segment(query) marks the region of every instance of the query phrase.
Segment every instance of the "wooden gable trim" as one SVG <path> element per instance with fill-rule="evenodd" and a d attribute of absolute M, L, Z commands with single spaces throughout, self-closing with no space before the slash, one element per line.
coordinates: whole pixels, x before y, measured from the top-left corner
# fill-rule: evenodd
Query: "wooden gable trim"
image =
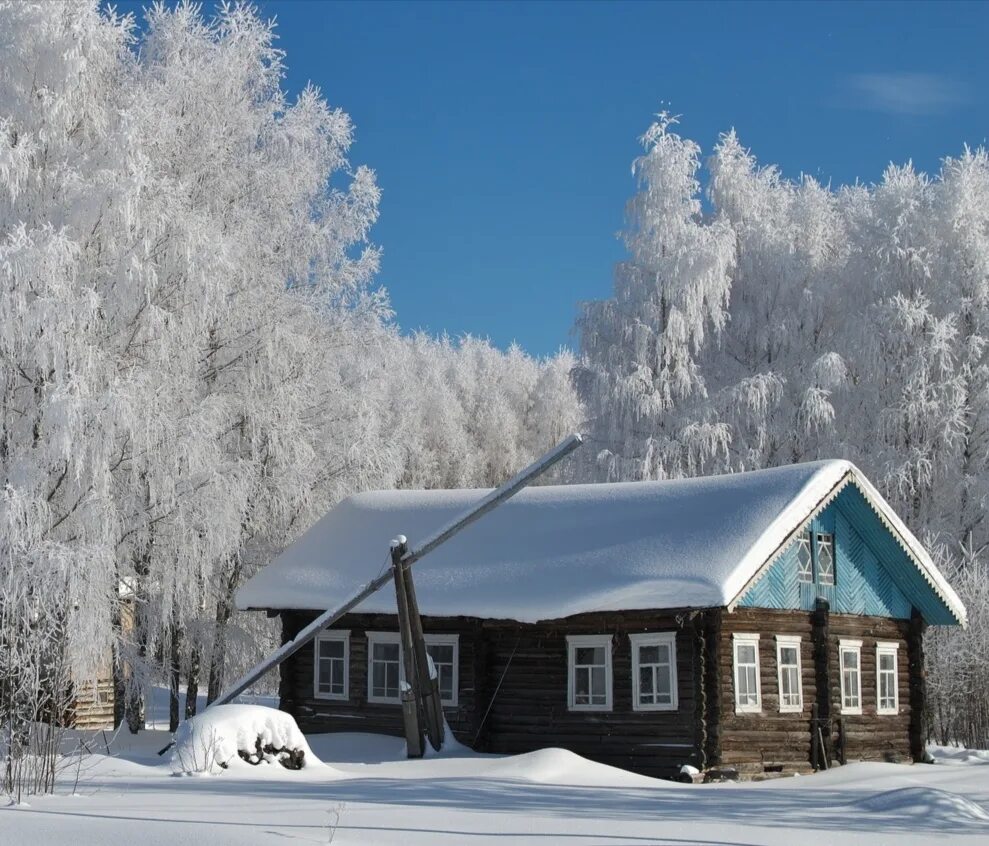
<path fill-rule="evenodd" d="M 964 607 L 957 598 L 948 597 L 931 574 L 934 565 L 921 559 L 911 544 L 887 513 L 888 507 L 878 499 L 874 488 L 853 469 L 846 472 L 830 491 L 816 504 L 809 514 L 781 542 L 726 606 L 728 612 L 733 612 L 747 592 L 761 580 L 799 534 L 806 530 L 807 526 L 832 503 L 848 484 L 853 484 L 880 521 L 917 569 L 927 584 L 962 628 L 967 626 L 967 619 Z"/>
<path fill-rule="evenodd" d="M 815 505 L 811 511 L 784 539 L 746 582 L 726 607 L 729 612 L 733 612 L 738 604 L 748 591 L 764 577 L 771 567 L 783 554 L 796 537 L 807 528 L 810 523 L 832 503 L 837 496 L 853 478 L 853 471 L 848 471 L 824 497 Z"/>

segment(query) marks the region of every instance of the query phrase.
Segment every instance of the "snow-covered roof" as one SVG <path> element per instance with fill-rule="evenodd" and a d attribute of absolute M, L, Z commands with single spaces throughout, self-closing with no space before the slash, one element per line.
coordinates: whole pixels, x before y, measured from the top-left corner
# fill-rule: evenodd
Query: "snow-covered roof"
<path fill-rule="evenodd" d="M 965 609 L 920 544 L 858 470 L 846 461 L 823 461 L 743 473 L 671 481 L 529 487 L 470 526 L 415 565 L 415 582 L 421 613 L 436 616 L 471 616 L 532 622 L 594 611 L 730 606 L 784 546 L 790 536 L 851 479 L 857 483 L 931 585 L 962 622 Z M 341 603 L 382 571 L 389 561 L 389 541 L 400 534 L 408 536 L 410 548 L 487 494 L 487 490 L 371 491 L 345 499 L 238 592 L 239 608 L 327 610 Z M 395 613 L 395 593 L 386 588 L 364 601 L 356 611 Z"/>

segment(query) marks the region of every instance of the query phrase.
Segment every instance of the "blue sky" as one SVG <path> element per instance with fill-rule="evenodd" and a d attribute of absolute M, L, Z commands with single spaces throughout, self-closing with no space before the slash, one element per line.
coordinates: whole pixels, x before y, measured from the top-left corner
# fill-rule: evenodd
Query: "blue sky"
<path fill-rule="evenodd" d="M 402 328 L 486 335 L 501 347 L 515 340 L 532 353 L 546 354 L 576 342 L 571 331 L 577 301 L 609 296 L 625 202 L 635 188 L 628 170 L 653 113 L 665 108 L 682 115 L 680 131 L 709 151 L 720 133 L 734 127 L 762 163 L 778 163 L 788 177 L 808 173 L 833 184 L 878 181 L 886 164 L 911 159 L 922 169 L 934 170 L 942 157 L 985 142 L 989 131 L 989 3 L 804 3 L 398 3 L 274 2 L 258 2 L 263 15 L 276 17 L 289 71 L 285 84 L 294 93 L 310 79 L 357 123 L 352 161 L 374 167 L 384 193 L 374 240 L 385 250 L 380 281 L 388 287 Z"/>

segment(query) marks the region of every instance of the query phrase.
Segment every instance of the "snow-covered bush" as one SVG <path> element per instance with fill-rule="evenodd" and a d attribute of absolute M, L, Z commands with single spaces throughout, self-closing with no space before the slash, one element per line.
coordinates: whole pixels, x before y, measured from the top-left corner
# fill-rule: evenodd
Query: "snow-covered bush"
<path fill-rule="evenodd" d="M 300 769 L 317 761 L 292 716 L 282 711 L 258 705 L 225 705 L 212 707 L 181 724 L 175 736 L 175 745 L 171 761 L 175 774 L 192 775 L 214 774 L 242 763 L 251 765 L 268 764 L 279 764 L 287 769 Z"/>

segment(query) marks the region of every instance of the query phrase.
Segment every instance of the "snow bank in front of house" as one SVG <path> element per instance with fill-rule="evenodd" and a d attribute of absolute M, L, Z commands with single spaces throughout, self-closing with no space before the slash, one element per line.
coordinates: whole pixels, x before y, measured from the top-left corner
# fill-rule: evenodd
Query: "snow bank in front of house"
<path fill-rule="evenodd" d="M 886 791 L 859 801 L 855 804 L 859 809 L 876 814 L 890 814 L 901 818 L 915 818 L 924 820 L 928 824 L 935 820 L 950 824 L 963 824 L 973 822 L 989 822 L 989 812 L 972 800 L 959 794 L 937 789 L 917 786 Z"/>
<path fill-rule="evenodd" d="M 592 611 L 725 605 L 734 598 L 758 568 L 853 468 L 846 461 L 824 461 L 744 473 L 670 481 L 534 487 L 526 489 L 455 536 L 415 567 L 415 583 L 422 614 L 438 616 L 462 615 L 533 622 Z M 323 610 L 337 606 L 379 573 L 389 560 L 389 540 L 403 533 L 411 539 L 411 548 L 489 493 L 483 490 L 376 491 L 346 498 L 237 593 L 240 608 L 291 608 Z M 394 613 L 394 593 L 382 590 L 357 607 L 361 612 Z"/>
<path fill-rule="evenodd" d="M 989 765 L 989 751 L 985 750 L 971 749 L 955 746 L 930 745 L 926 748 L 936 764 L 957 765 Z"/>
<path fill-rule="evenodd" d="M 274 764 L 283 769 L 281 761 L 291 755 L 303 767 L 321 763 L 314 755 L 292 716 L 282 711 L 260 705 L 222 705 L 208 708 L 205 712 L 181 723 L 175 735 L 175 745 L 171 761 L 175 774 L 192 775 L 204 775 L 215 774 L 232 767 L 253 767 L 241 755 L 247 755 L 260 765 Z"/>
<path fill-rule="evenodd" d="M 477 770 L 486 778 L 522 780 L 543 784 L 570 785 L 594 785 L 614 787 L 655 787 L 658 780 L 607 765 L 591 761 L 565 749 L 557 748 L 547 748 L 536 751 L 484 762 Z"/>

